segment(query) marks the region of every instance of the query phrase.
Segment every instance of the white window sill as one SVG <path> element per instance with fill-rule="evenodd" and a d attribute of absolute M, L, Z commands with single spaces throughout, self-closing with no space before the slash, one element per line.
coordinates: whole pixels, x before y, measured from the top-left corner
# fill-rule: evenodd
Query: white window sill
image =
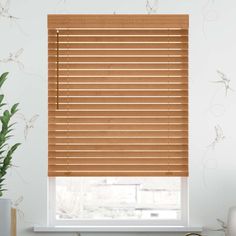
<path fill-rule="evenodd" d="M 71 232 L 79 232 L 83 233 L 90 232 L 163 232 L 177 232 L 181 233 L 194 232 L 200 232 L 202 231 L 202 227 L 195 227 L 175 226 L 34 226 L 34 229 L 33 227 L 34 232 L 64 232 L 62 233 Z"/>

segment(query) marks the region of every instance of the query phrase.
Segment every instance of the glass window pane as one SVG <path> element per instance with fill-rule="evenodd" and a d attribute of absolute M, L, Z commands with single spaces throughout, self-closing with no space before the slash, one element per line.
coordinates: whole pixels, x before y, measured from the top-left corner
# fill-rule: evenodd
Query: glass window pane
<path fill-rule="evenodd" d="M 56 219 L 60 220 L 67 219 L 71 219 L 75 220 L 80 219 L 147 219 L 172 220 L 179 220 L 181 216 L 181 178 L 177 177 L 95 177 L 56 177 Z"/>

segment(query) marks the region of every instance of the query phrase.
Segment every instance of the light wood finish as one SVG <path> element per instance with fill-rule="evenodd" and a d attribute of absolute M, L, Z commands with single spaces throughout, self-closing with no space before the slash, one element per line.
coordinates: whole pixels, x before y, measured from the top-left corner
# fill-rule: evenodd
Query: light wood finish
<path fill-rule="evenodd" d="M 123 29 L 121 30 L 128 29 L 161 29 L 159 28 L 172 29 L 179 28 L 184 29 L 188 29 L 188 25 L 189 21 L 188 19 L 188 15 L 169 15 L 165 14 L 161 15 L 161 14 L 156 15 L 136 14 L 129 15 L 129 14 L 116 15 L 112 14 L 108 14 L 104 15 L 100 14 L 95 14 L 91 15 L 85 14 L 80 14 L 82 15 L 77 14 L 73 15 L 73 14 L 68 15 L 66 14 L 52 14 L 48 16 L 48 29 L 71 29 L 69 28 L 77 29 L 106 29 L 104 28 L 111 29 Z"/>
<path fill-rule="evenodd" d="M 124 177 L 131 176 L 138 177 L 136 176 L 143 177 L 153 177 L 160 176 L 158 177 L 164 176 L 162 177 L 170 176 L 174 177 L 175 175 L 176 177 L 183 176 L 188 176 L 188 172 L 186 171 L 181 170 L 175 171 L 171 170 L 163 171 L 115 171 L 114 170 L 110 171 L 71 171 L 66 169 L 65 171 L 50 170 L 48 173 L 49 176 L 54 177 L 63 176 L 63 177 L 67 176 L 72 177 L 79 177 L 79 176 L 83 177 L 100 176 L 98 177 L 104 176 L 108 176 L 113 177 L 111 176 L 118 177 L 116 176 Z M 188 168 L 186 165 L 186 169 Z"/>
<path fill-rule="evenodd" d="M 94 117 L 83 117 L 85 118 L 77 117 L 49 117 L 49 123 L 56 124 L 65 124 L 69 123 L 70 124 L 74 124 L 87 123 L 87 124 L 91 123 L 104 124 L 108 123 L 113 123 L 128 124 L 126 123 L 132 124 L 139 123 L 143 123 L 154 124 L 152 123 L 161 124 L 167 124 L 166 119 L 164 116 L 163 118 L 157 117 L 134 117 L 136 118 L 131 117 L 123 116 L 125 117 L 121 117 L 117 116 L 119 117 L 112 117 L 114 118 L 108 117 L 98 117 L 100 118 Z M 169 118 L 169 123 L 176 124 L 187 124 L 187 118 L 181 117 L 183 118 Z"/>
<path fill-rule="evenodd" d="M 102 103 L 109 104 L 113 103 L 116 104 L 144 104 L 150 104 L 154 103 L 163 104 L 173 103 L 178 104 L 187 104 L 188 98 L 186 97 L 158 97 L 95 97 L 66 97 L 62 97 L 61 95 L 60 100 L 60 104 L 85 104 L 83 103 L 90 104 L 104 104 Z M 53 97 L 49 97 L 49 104 L 54 104 L 58 101 Z"/>
<path fill-rule="evenodd" d="M 120 56 L 106 56 L 108 57 L 103 56 L 97 57 L 99 56 L 83 56 L 85 57 L 79 56 L 75 56 L 71 57 L 67 56 L 60 56 L 59 59 L 60 63 L 69 63 L 73 62 L 82 63 L 171 63 L 187 63 L 189 57 L 185 56 L 175 56 L 171 57 L 165 56 L 139 56 L 133 55 L 135 56 L 128 56 L 124 57 Z M 57 62 L 57 58 L 55 57 L 49 57 L 49 62 Z M 79 47 L 83 47 L 80 44 Z M 140 76 L 140 74 L 139 74 L 135 76 Z M 171 76 L 171 73 L 167 75 Z"/>
<path fill-rule="evenodd" d="M 11 211 L 11 236 L 16 236 L 17 234 L 17 210 L 14 208 L 12 208 Z"/>
<path fill-rule="evenodd" d="M 148 36 L 155 35 L 153 36 L 161 35 L 184 36 L 188 36 L 188 30 L 186 29 L 144 29 L 146 28 L 140 29 L 127 29 L 123 28 L 118 30 L 114 29 L 93 29 L 93 31 L 92 35 L 95 36 L 93 35 L 102 36 L 100 35 L 119 36 L 123 35 L 125 36 L 130 35 L 132 36 L 137 35 L 135 36 L 145 35 L 143 36 L 150 35 Z M 91 30 L 89 29 L 60 29 L 60 35 L 63 36 L 69 36 L 67 35 L 74 36 L 72 35 L 79 36 L 77 35 L 83 36 L 87 35 L 91 36 Z M 57 30 L 53 29 L 49 29 L 48 31 L 48 35 L 53 36 L 56 34 Z"/>
<path fill-rule="evenodd" d="M 148 84 L 142 83 L 144 84 L 132 83 L 127 83 L 121 84 L 123 83 L 113 84 L 103 84 L 105 83 L 99 84 L 93 83 L 87 84 L 75 83 L 71 84 L 65 83 L 60 83 L 60 90 L 67 90 L 65 91 L 72 90 L 97 90 L 124 90 L 135 90 L 139 89 L 146 90 L 187 90 L 188 88 L 188 84 L 154 84 L 152 83 Z M 57 89 L 55 85 L 57 84 L 55 84 L 49 83 L 48 86 L 49 90 L 53 90 Z"/>
<path fill-rule="evenodd" d="M 171 138 L 168 136 L 175 137 L 187 137 L 187 130 L 183 131 L 184 130 L 176 131 L 166 131 L 152 130 L 144 131 L 130 130 L 126 130 L 120 131 L 122 130 L 100 131 L 89 130 L 81 131 L 75 131 L 68 133 L 68 131 L 67 130 L 63 131 L 53 130 L 49 130 L 49 136 L 55 137 L 101 137 L 110 137 L 108 138 L 120 137 L 124 138 L 129 137 L 133 138 L 134 137 L 154 137 Z"/>
<path fill-rule="evenodd" d="M 184 42 L 186 43 L 188 41 L 188 37 L 186 36 L 127 36 L 79 36 L 69 36 L 64 37 L 60 37 L 60 42 L 63 43 L 68 43 L 66 42 L 73 43 L 77 43 L 82 42 L 91 43 L 95 42 L 108 43 L 121 42 L 130 43 L 128 42 L 136 43 L 143 42 L 141 43 L 156 42 L 181 42 L 179 43 Z M 57 41 L 57 37 L 49 36 L 48 39 L 49 43 L 52 43 Z"/>
<path fill-rule="evenodd" d="M 129 82 L 133 83 L 137 83 L 141 84 L 142 83 L 146 84 L 155 83 L 187 83 L 188 81 L 188 77 L 182 77 L 173 76 L 169 77 L 153 76 L 131 76 L 127 77 L 123 76 L 121 77 L 117 76 L 113 77 L 112 76 L 108 77 L 94 77 L 96 76 L 90 77 L 82 77 L 80 76 L 76 77 L 60 76 L 60 83 L 86 83 L 84 84 L 91 83 L 95 84 L 98 83 L 129 83 Z M 56 83 L 56 77 L 49 77 L 50 83 Z"/>
<path fill-rule="evenodd" d="M 136 151 L 128 150 L 121 150 L 117 151 L 109 150 L 103 151 L 105 150 L 82 150 L 80 151 L 73 151 L 69 152 L 69 154 L 70 158 L 74 158 L 72 160 L 79 157 L 79 159 L 84 157 L 89 158 L 96 157 L 102 159 L 104 158 L 108 160 L 114 158 L 114 157 L 127 159 L 130 158 L 140 157 L 145 158 L 153 157 L 154 158 L 164 158 L 164 157 L 168 159 L 169 158 L 187 158 L 188 153 L 187 151 L 183 151 L 171 150 L 167 153 L 168 152 L 157 150 L 158 151 L 148 150 L 134 150 Z M 49 159 L 54 159 L 55 155 L 58 159 L 59 158 L 63 157 L 68 160 L 67 155 L 68 157 L 68 152 L 58 151 L 50 151 L 49 154 Z"/>
<path fill-rule="evenodd" d="M 119 69 L 126 70 L 149 69 L 157 70 L 158 69 L 171 69 L 176 70 L 183 69 L 187 70 L 187 64 L 176 64 L 171 64 L 171 65 L 167 63 L 163 64 L 140 64 L 135 64 L 131 63 L 123 64 L 94 64 L 96 63 L 91 64 L 87 64 L 83 63 L 84 64 L 72 63 L 68 64 L 64 63 L 66 64 L 59 64 L 59 69 L 64 70 L 74 69 L 75 70 L 83 70 L 87 69 L 94 70 L 101 70 L 103 69 L 110 70 L 108 69 L 113 70 Z M 49 69 L 55 70 L 57 68 L 55 64 L 49 64 Z"/>
<path fill-rule="evenodd" d="M 54 137 L 56 138 L 50 138 L 49 140 L 49 144 L 62 144 L 66 142 L 68 142 L 71 144 L 93 143 L 140 143 L 149 143 L 156 144 L 154 143 L 167 144 L 187 144 L 187 138 L 171 138 L 173 139 L 167 138 L 155 138 L 157 137 L 152 138 L 148 137 L 140 138 L 136 137 L 128 138 L 119 138 L 112 137 L 114 138 L 109 138 L 105 137 L 105 138 L 100 137 L 94 138 L 89 138 L 85 137 L 81 138 L 75 137 L 77 138 L 58 137 Z"/>
<path fill-rule="evenodd" d="M 48 136 L 48 176 L 188 176 L 188 15 L 48 15 L 48 110 Z"/>
<path fill-rule="evenodd" d="M 157 56 L 166 55 L 166 53 L 169 53 L 170 55 L 177 56 L 187 56 L 187 50 L 181 50 L 177 48 L 176 49 L 170 50 L 162 49 L 164 50 L 151 49 L 147 50 L 143 49 L 143 50 L 134 49 L 134 50 L 129 49 L 123 50 L 125 49 L 119 49 L 103 50 L 99 49 L 83 50 L 82 49 L 76 50 L 78 49 L 72 50 L 60 50 L 60 56 L 66 56 L 67 54 L 75 56 L 84 55 L 102 56 L 100 55 L 109 56 L 115 56 L 113 55 L 120 56 L 124 55 L 127 56 L 131 55 L 148 56 Z M 57 53 L 53 50 L 49 50 L 49 55 L 51 56 L 53 56 Z"/>
<path fill-rule="evenodd" d="M 98 124 L 100 123 L 94 124 L 88 123 L 84 123 L 82 124 L 51 124 L 49 130 L 64 130 L 71 131 L 92 130 L 141 130 L 139 131 L 148 130 L 155 130 L 153 129 L 159 130 L 163 130 L 167 131 L 166 133 L 168 134 L 168 129 L 171 130 L 187 130 L 187 124 L 163 124 L 153 123 L 145 124 L 147 123 L 131 124 L 122 124 L 118 123 L 112 124 L 106 123 Z"/>
<path fill-rule="evenodd" d="M 121 42 L 112 43 L 106 42 L 108 43 L 101 43 L 97 42 L 91 43 L 82 42 L 78 43 L 73 43 L 73 44 L 69 42 L 68 43 L 64 43 L 60 42 L 60 47 L 62 50 L 60 53 L 63 53 L 63 50 L 73 49 L 82 49 L 80 48 L 87 49 L 137 49 L 141 49 L 139 48 L 146 49 L 153 49 L 151 50 L 160 49 L 188 49 L 188 43 L 186 42 L 165 42 L 167 43 L 161 42 L 151 42 L 143 43 L 145 42 L 135 43 L 130 42 L 128 43 L 119 43 Z M 52 42 L 54 43 L 48 43 L 48 48 L 51 49 L 55 49 L 57 46 L 56 42 Z M 49 55 L 53 55 L 52 50 L 49 50 Z"/>
<path fill-rule="evenodd" d="M 138 96 L 143 97 L 141 96 L 146 96 L 167 97 L 187 97 L 188 95 L 188 91 L 186 90 L 170 90 L 166 89 L 166 90 L 151 89 L 147 91 L 147 90 L 138 89 L 128 90 L 103 90 L 99 89 L 89 90 L 90 89 L 84 90 L 76 90 L 78 91 L 72 90 L 63 90 L 59 89 L 59 99 L 62 97 L 67 97 L 71 96 L 76 97 L 90 96 L 88 97 L 95 96 L 118 96 L 122 97 L 125 96 L 129 97 Z M 57 95 L 57 90 L 49 90 L 48 92 L 49 96 L 55 96 L 56 93 Z"/>

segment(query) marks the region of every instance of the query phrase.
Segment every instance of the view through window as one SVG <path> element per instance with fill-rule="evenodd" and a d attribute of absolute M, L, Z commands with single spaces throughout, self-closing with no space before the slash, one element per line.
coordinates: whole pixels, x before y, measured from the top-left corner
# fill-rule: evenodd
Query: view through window
<path fill-rule="evenodd" d="M 172 220 L 180 220 L 181 216 L 181 178 L 177 177 L 83 177 L 56 177 L 56 218 L 59 220 L 74 219 L 149 219 Z"/>

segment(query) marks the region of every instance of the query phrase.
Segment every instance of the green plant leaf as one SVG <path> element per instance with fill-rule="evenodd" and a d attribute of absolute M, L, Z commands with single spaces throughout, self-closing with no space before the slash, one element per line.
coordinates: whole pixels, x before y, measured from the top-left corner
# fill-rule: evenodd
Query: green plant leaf
<path fill-rule="evenodd" d="M 19 105 L 19 103 L 17 103 L 13 105 L 11 109 L 11 113 L 12 115 L 16 113 L 18 111 L 17 108 Z"/>
<path fill-rule="evenodd" d="M 12 117 L 18 110 L 19 103 L 16 103 L 12 106 L 11 106 L 10 110 L 4 110 L 0 115 L 0 121 L 2 125 L 2 127 L 0 131 L 0 197 L 3 196 L 4 191 L 8 190 L 7 189 L 3 189 L 5 178 L 4 178 L 7 173 L 7 170 L 12 166 L 12 162 L 13 154 L 16 150 L 21 144 L 17 143 L 13 145 L 9 148 L 9 145 L 8 140 L 13 136 L 9 133 L 13 131 L 13 126 L 16 124 L 11 122 Z M 1 88 L 7 78 L 8 74 L 7 72 L 3 73 L 0 77 L 0 88 Z M 4 95 L 0 93 L 0 108 L 7 104 L 4 103 Z"/>
<path fill-rule="evenodd" d="M 14 123 L 13 123 L 7 127 L 9 128 L 13 127 L 16 123 L 15 121 Z"/>
<path fill-rule="evenodd" d="M 7 134 L 13 131 L 13 129 L 8 129 L 6 133 Z M 9 128 L 9 127 L 8 126 L 8 128 Z"/>
<path fill-rule="evenodd" d="M 10 155 L 4 159 L 3 163 L 5 166 L 9 166 L 10 165 L 11 157 Z"/>
<path fill-rule="evenodd" d="M 8 146 L 8 144 L 7 143 L 3 144 L 1 147 L 0 145 L 0 150 L 3 149 L 3 148 Z"/>
<path fill-rule="evenodd" d="M 10 118 L 10 112 L 7 110 L 5 110 L 3 114 L 5 117 Z"/>
<path fill-rule="evenodd" d="M 2 93 L 0 96 L 0 104 L 1 104 L 4 98 L 4 95 Z"/>
<path fill-rule="evenodd" d="M 12 135 L 7 135 L 9 136 L 5 136 L 5 140 L 7 140 L 12 137 L 14 136 Z M 1 155 L 1 151 L 0 153 Z M 0 140 L 1 140 L 1 139 L 0 138 Z"/>
<path fill-rule="evenodd" d="M 10 150 L 12 151 L 12 154 L 21 144 L 22 143 L 17 143 L 13 145 Z"/>
<path fill-rule="evenodd" d="M 0 107 L 2 107 L 8 104 L 4 103 L 1 103 L 3 104 L 0 104 Z"/>
<path fill-rule="evenodd" d="M 1 88 L 3 84 L 6 80 L 9 73 L 10 72 L 7 72 L 3 73 L 0 77 L 0 88 Z"/>

